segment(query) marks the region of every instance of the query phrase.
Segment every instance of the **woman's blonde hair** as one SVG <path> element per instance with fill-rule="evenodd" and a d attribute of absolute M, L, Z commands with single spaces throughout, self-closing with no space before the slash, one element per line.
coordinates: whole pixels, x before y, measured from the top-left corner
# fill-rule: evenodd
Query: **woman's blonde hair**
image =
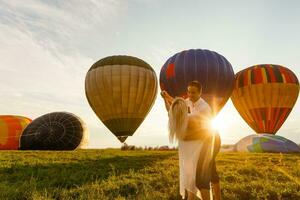
<path fill-rule="evenodd" d="M 169 130 L 169 139 L 172 143 L 174 141 L 183 139 L 185 136 L 187 126 L 188 122 L 188 107 L 184 99 L 179 97 L 178 97 L 176 98 L 175 98 L 170 107 L 169 112 L 169 124 L 168 122 Z"/>

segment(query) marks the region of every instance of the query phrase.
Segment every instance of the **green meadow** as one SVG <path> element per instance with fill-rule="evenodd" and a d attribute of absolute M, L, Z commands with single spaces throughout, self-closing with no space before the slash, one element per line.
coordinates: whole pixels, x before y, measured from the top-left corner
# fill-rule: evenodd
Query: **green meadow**
<path fill-rule="evenodd" d="M 178 156 L 176 151 L 147 151 L 143 150 L 129 151 L 124 151 L 113 149 L 100 150 L 56 151 L 0 151 L 0 199 L 101 199 L 105 200 L 116 199 L 120 200 L 131 199 L 138 200 L 149 199 L 181 199 L 179 192 Z M 217 167 L 221 178 L 222 196 L 224 200 L 240 199 L 244 200 L 249 199 L 300 199 L 300 154 L 253 154 L 227 153 L 219 153 L 217 160 Z"/>

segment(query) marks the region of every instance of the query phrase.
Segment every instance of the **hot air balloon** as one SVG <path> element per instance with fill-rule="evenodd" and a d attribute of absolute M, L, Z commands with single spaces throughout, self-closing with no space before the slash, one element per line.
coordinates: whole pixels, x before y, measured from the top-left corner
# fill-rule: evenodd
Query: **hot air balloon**
<path fill-rule="evenodd" d="M 168 59 L 161 69 L 160 74 L 160 84 L 161 90 L 165 90 L 173 97 L 177 96 L 186 97 L 187 86 L 189 82 L 196 80 L 200 82 L 202 86 L 202 97 L 212 108 L 215 114 L 223 107 L 231 95 L 234 79 L 234 73 L 231 65 L 227 59 L 221 55 L 213 51 L 198 49 L 192 49 L 180 52 L 179 52 Z"/>
<path fill-rule="evenodd" d="M 295 74 L 287 68 L 279 65 L 264 64 L 260 65 L 252 66 L 237 73 L 235 77 L 234 89 L 231 98 L 234 105 L 240 114 L 250 127 L 258 133 L 263 133 L 276 134 L 276 133 L 285 121 L 292 109 L 297 99 L 299 92 L 299 83 Z"/>
<path fill-rule="evenodd" d="M 93 64 L 87 73 L 85 81 L 85 89 L 87 99 L 92 109 L 108 129 L 122 142 L 124 142 L 128 136 L 132 136 L 136 130 L 143 121 L 153 105 L 157 92 L 157 79 L 154 71 L 148 63 L 136 57 L 119 55 L 121 56 L 111 56 L 104 58 Z"/>
<path fill-rule="evenodd" d="M 47 114 L 43 115 L 32 121 L 25 129 L 22 134 L 20 141 L 20 148 L 18 149 L 25 150 L 73 150 L 79 148 L 83 145 L 86 145 L 88 137 L 85 124 L 80 118 L 75 115 L 71 113 L 65 112 L 54 112 Z"/>
<path fill-rule="evenodd" d="M 25 128 L 32 120 L 26 117 L 21 116 L 7 115 L 0 115 L 0 150 L 17 150 L 19 146 L 19 140 L 22 132 Z"/>
<path fill-rule="evenodd" d="M 283 137 L 275 135 L 269 134 L 253 134 L 255 135 L 250 135 L 242 139 L 237 143 L 236 142 L 235 147 L 236 151 L 241 152 L 245 152 L 260 153 L 267 152 L 280 153 L 278 152 L 285 153 L 291 153 L 300 152 L 300 147 L 295 143 Z"/>

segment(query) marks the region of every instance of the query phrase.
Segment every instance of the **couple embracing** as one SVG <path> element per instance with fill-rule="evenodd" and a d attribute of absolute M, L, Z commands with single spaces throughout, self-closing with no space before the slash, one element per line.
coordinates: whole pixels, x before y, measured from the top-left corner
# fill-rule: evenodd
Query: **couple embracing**
<path fill-rule="evenodd" d="M 210 125 L 210 122 L 212 118 L 212 111 L 209 105 L 201 98 L 202 90 L 201 84 L 197 81 L 193 81 L 188 84 L 187 91 L 188 98 L 186 100 L 178 97 L 172 98 L 166 91 L 162 91 L 161 94 L 165 102 L 166 109 L 168 110 L 169 120 L 169 135 L 170 141 L 178 141 L 178 142 L 180 177 L 180 193 L 183 198 L 187 198 L 189 200 L 197 199 L 210 200 L 213 192 L 213 199 L 220 200 L 220 188 L 219 177 L 216 170 L 215 158 L 220 149 L 220 137 L 216 130 L 213 130 Z"/>

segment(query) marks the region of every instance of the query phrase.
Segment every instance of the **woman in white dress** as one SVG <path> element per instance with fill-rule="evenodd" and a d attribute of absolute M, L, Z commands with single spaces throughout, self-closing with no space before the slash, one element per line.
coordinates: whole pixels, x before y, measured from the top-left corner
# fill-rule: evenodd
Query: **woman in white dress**
<path fill-rule="evenodd" d="M 200 114 L 189 114 L 188 110 L 188 106 L 186 102 L 183 98 L 175 98 L 172 103 L 169 109 L 169 135 L 170 141 L 174 141 L 178 140 L 179 159 L 180 175 L 180 193 L 183 198 L 186 196 L 186 190 L 187 192 L 188 200 L 199 198 L 206 200 L 211 199 L 210 184 L 212 173 L 212 167 L 216 153 L 213 148 L 206 148 L 209 147 L 213 147 L 215 137 L 213 131 L 208 126 L 210 119 L 206 119 Z M 206 146 L 203 152 L 202 146 Z"/>

